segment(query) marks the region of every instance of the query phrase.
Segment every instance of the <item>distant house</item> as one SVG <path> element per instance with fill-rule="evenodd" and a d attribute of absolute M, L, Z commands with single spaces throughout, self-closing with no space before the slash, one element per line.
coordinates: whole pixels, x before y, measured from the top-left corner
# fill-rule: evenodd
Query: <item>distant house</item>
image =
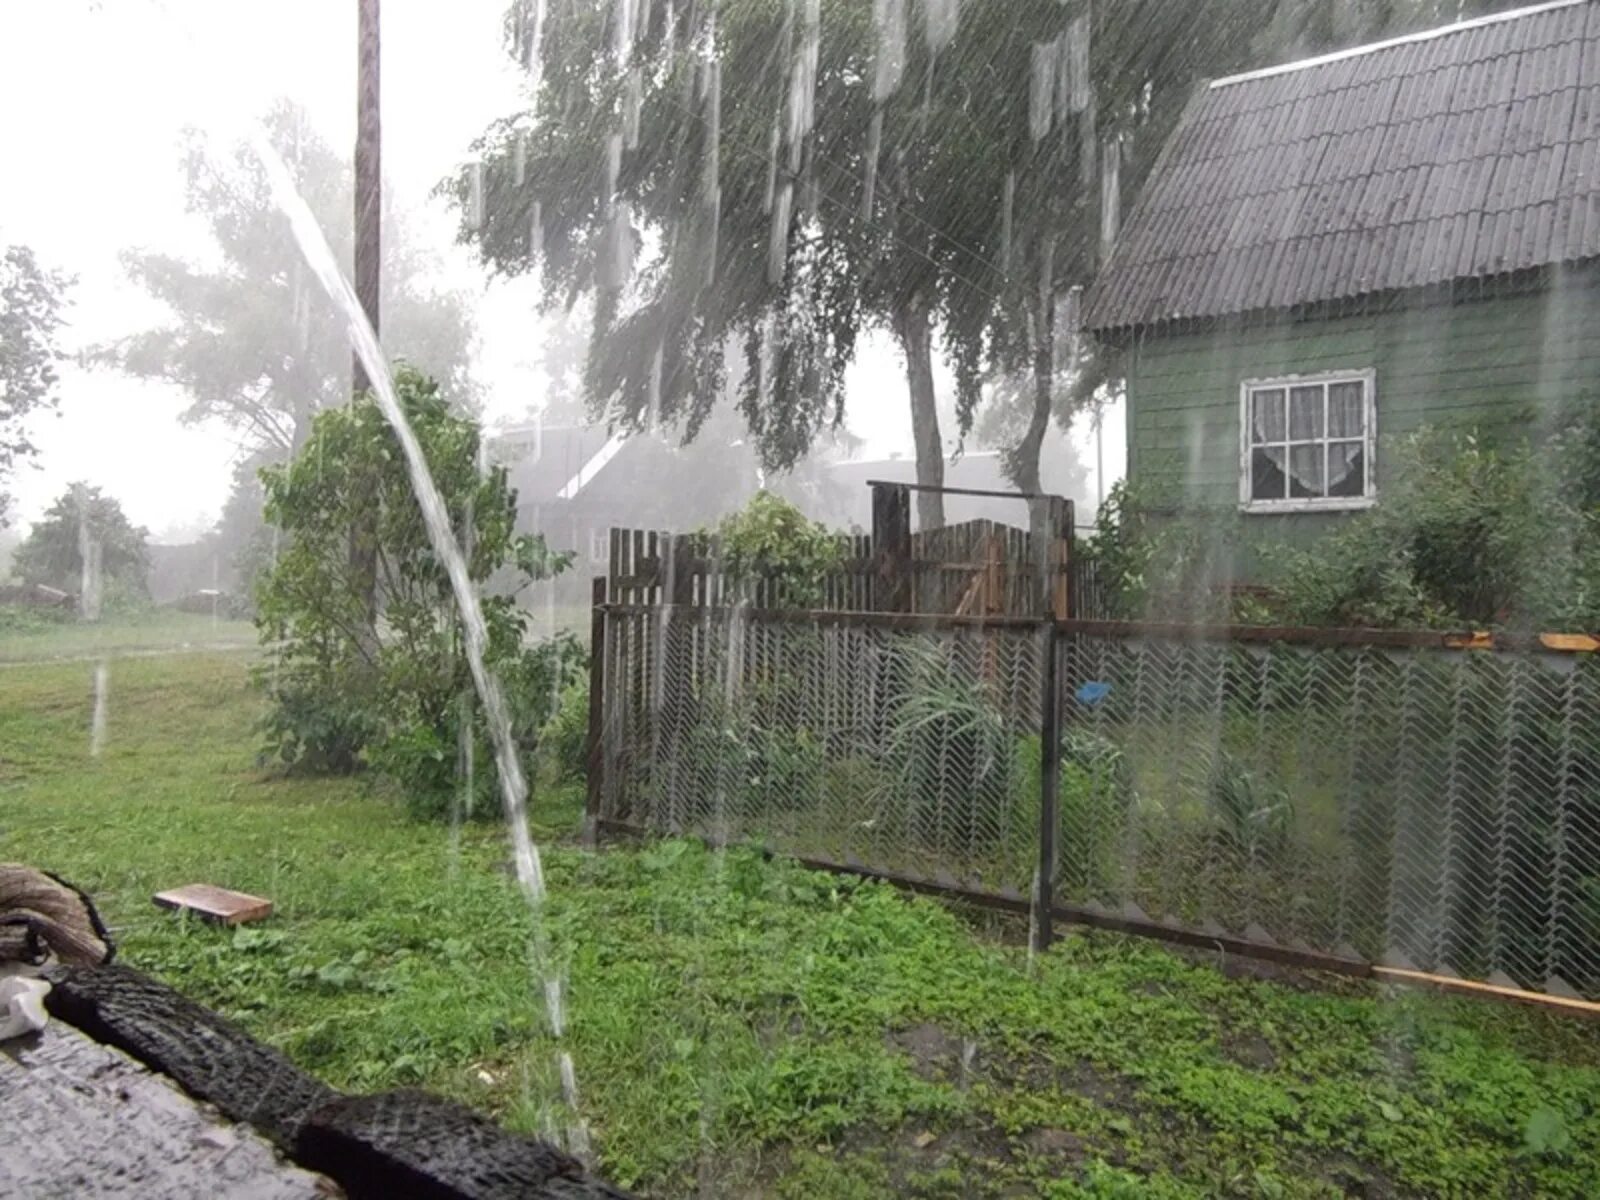
<path fill-rule="evenodd" d="M 916 483 L 916 460 L 902 456 L 883 459 L 845 461 L 832 464 L 827 468 L 831 504 L 823 520 L 835 526 L 871 529 L 871 481 Z M 1001 453 L 990 451 L 967 452 L 944 466 L 944 486 L 982 491 L 1016 492 L 1015 485 L 1005 476 Z M 1024 528 L 1029 524 L 1028 507 L 1020 500 L 947 494 L 944 498 L 945 521 L 951 526 L 981 519 Z"/>
<path fill-rule="evenodd" d="M 532 424 L 497 433 L 490 440 L 490 454 L 508 470 L 509 483 L 518 491 L 518 530 L 542 533 L 552 548 L 578 554 L 573 577 L 585 581 L 605 569 L 611 527 L 685 530 L 708 524 L 744 504 L 760 485 L 754 454 L 741 445 L 695 443 L 686 448 L 650 434 L 615 433 L 601 425 L 543 426 Z"/>
<path fill-rule="evenodd" d="M 1393 439 L 1423 425 L 1470 421 L 1484 428 L 1525 428 L 1553 407 L 1600 391 L 1600 0 L 1560 0 L 1395 40 L 1217 81 L 1195 95 L 1155 166 L 1104 271 L 1085 301 L 1085 324 L 1100 340 L 1126 351 L 1129 477 L 1176 506 L 1237 507 L 1258 531 L 1300 541 L 1345 513 L 1383 502 Z"/>

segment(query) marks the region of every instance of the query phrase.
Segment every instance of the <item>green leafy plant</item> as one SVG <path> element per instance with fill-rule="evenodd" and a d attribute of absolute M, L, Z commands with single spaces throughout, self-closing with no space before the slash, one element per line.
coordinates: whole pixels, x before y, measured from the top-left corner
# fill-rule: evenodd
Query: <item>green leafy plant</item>
<path fill-rule="evenodd" d="M 1120 480 L 1113 488 L 1098 512 L 1095 531 L 1079 550 L 1092 563 L 1111 617 L 1128 620 L 1228 620 L 1234 600 L 1227 587 L 1244 541 L 1236 512 L 1220 510 L 1187 511 L 1159 505 L 1149 493 Z"/>
<path fill-rule="evenodd" d="M 1216 749 L 1202 763 L 1204 791 L 1217 836 L 1225 846 L 1239 853 L 1273 855 L 1281 851 L 1286 842 L 1293 814 L 1292 803 L 1284 789 L 1249 768 L 1225 750 Z"/>
<path fill-rule="evenodd" d="M 25 583 L 45 585 L 75 594 L 81 589 L 83 578 L 83 561 L 80 536 L 84 529 L 99 546 L 104 611 L 125 611 L 148 603 L 145 577 L 148 569 L 147 530 L 130 523 L 119 502 L 96 487 L 76 482 L 55 500 L 17 548 L 12 558 L 12 571 Z"/>
<path fill-rule="evenodd" d="M 400 785 L 415 810 L 441 813 L 458 797 L 470 809 L 494 787 L 495 771 L 464 651 L 465 633 L 443 562 L 434 555 L 398 442 L 375 403 L 364 400 L 318 415 L 309 440 L 293 461 L 262 470 L 267 519 L 282 531 L 279 558 L 258 584 L 256 624 L 269 653 L 255 676 L 270 698 L 264 725 L 269 757 L 306 770 L 344 772 L 369 764 Z M 479 430 L 474 422 L 452 414 L 434 382 L 404 368 L 397 375 L 398 393 L 466 554 L 469 576 L 480 587 L 498 572 L 510 571 L 522 585 L 564 570 L 571 556 L 552 553 L 540 538 L 515 533 L 516 503 L 503 469 L 479 470 Z M 502 678 L 518 747 L 528 753 L 584 661 L 582 648 L 569 634 L 536 646 L 524 645 L 526 619 L 512 592 L 482 596 L 486 665 Z M 469 790 L 461 780 L 468 755 L 475 766 Z"/>
<path fill-rule="evenodd" d="M 1471 427 L 1427 428 L 1396 444 L 1391 479 L 1376 507 L 1344 523 L 1310 550 L 1278 549 L 1267 553 L 1276 566 L 1280 614 L 1299 623 L 1377 626 L 1483 627 L 1517 625 L 1559 630 L 1600 628 L 1600 425 L 1600 418 L 1580 408 L 1542 443 L 1511 442 Z"/>
<path fill-rule="evenodd" d="M 883 760 L 887 768 L 876 806 L 880 822 L 891 809 L 903 812 L 910 831 L 928 844 L 937 844 L 941 836 L 966 845 L 982 824 L 980 810 L 1014 794 L 1017 765 L 1014 735 L 1008 729 L 1004 714 L 972 677 L 958 668 L 947 649 L 910 642 L 890 662 L 896 698 L 891 704 L 884 734 Z"/>
<path fill-rule="evenodd" d="M 826 576 L 838 567 L 844 552 L 844 539 L 817 522 L 809 521 L 794 504 L 764 490 L 753 496 L 744 509 L 724 519 L 714 533 L 726 572 L 745 586 L 759 602 L 768 607 L 813 608 L 822 600 Z"/>

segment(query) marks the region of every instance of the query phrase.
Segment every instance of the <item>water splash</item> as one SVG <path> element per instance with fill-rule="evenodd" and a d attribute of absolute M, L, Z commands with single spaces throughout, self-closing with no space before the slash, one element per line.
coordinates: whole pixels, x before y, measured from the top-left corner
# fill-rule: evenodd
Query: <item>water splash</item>
<path fill-rule="evenodd" d="M 1120 234 L 1121 208 L 1121 173 L 1122 145 L 1120 139 L 1113 137 L 1107 141 L 1103 152 L 1101 170 L 1101 256 L 1109 256 Z"/>
<path fill-rule="evenodd" d="M 468 202 L 468 217 L 474 231 L 483 229 L 485 211 L 484 178 L 484 164 L 480 161 L 476 161 L 471 164 L 468 174 L 469 191 Z"/>
<path fill-rule="evenodd" d="M 635 150 L 639 148 L 644 89 L 642 69 L 636 65 L 629 69 L 624 88 L 622 104 L 623 143 L 628 150 Z"/>
<path fill-rule="evenodd" d="M 930 54 L 936 55 L 949 45 L 955 36 L 959 25 L 961 9 L 961 0 L 924 0 L 925 32 L 925 41 Z"/>
<path fill-rule="evenodd" d="M 648 385 L 647 412 L 648 430 L 654 432 L 659 426 L 661 415 L 661 398 L 664 356 L 664 344 L 658 341 L 652 357 Z"/>
<path fill-rule="evenodd" d="M 794 183 L 790 180 L 785 180 L 778 189 L 772 215 L 768 268 L 768 282 L 775 286 L 781 283 L 786 273 L 788 245 L 794 195 Z"/>
<path fill-rule="evenodd" d="M 543 916 L 546 886 L 541 854 L 530 833 L 527 807 L 528 787 L 512 729 L 511 713 L 500 681 L 486 666 L 487 630 L 480 601 L 463 554 L 455 539 L 447 506 L 432 477 L 418 439 L 408 423 L 377 336 L 349 280 L 345 277 L 305 199 L 301 196 L 263 126 L 254 123 L 249 130 L 250 143 L 263 168 L 273 201 L 287 218 L 296 243 L 344 321 L 349 338 L 368 375 L 379 408 L 399 442 L 434 555 L 444 565 L 462 621 L 465 654 L 493 748 L 505 819 L 511 836 L 515 876 L 532 912 L 532 961 L 548 995 L 552 980 L 559 990 L 560 978 L 552 969 Z M 587 1145 L 587 1133 L 577 1112 L 575 1078 L 568 1089 L 568 1072 L 562 1071 L 569 1116 L 568 1145 Z"/>
<path fill-rule="evenodd" d="M 873 99 L 881 104 L 898 90 L 904 74 L 906 58 L 906 25 L 905 0 L 874 0 L 874 26 L 876 38 L 873 83 Z"/>
<path fill-rule="evenodd" d="M 869 142 L 865 159 L 865 174 L 861 212 L 862 221 L 869 221 L 873 219 L 876 197 L 876 186 L 882 147 L 883 129 L 883 113 L 881 107 L 874 111 L 869 130 Z"/>
<path fill-rule="evenodd" d="M 91 725 L 90 750 L 91 757 L 99 757 L 103 751 L 107 730 L 110 678 L 109 662 L 103 659 L 94 667 L 93 678 L 93 705 Z"/>
<path fill-rule="evenodd" d="M 1011 270 L 1012 249 L 1014 234 L 1014 220 L 1016 179 L 1015 170 L 1008 170 L 1003 187 L 1001 222 L 1001 269 L 1003 275 L 1009 277 Z"/>
<path fill-rule="evenodd" d="M 86 621 L 98 621 L 101 615 L 102 587 L 102 561 L 103 547 L 100 539 L 93 531 L 92 501 L 87 488 L 81 484 L 75 484 L 73 490 L 78 522 L 77 536 L 80 562 L 80 588 L 79 609 L 81 618 Z"/>
<path fill-rule="evenodd" d="M 1066 109 L 1072 113 L 1082 113 L 1089 105 L 1091 98 L 1090 53 L 1090 25 L 1086 16 L 1080 15 L 1072 20 L 1063 38 L 1064 43 L 1060 57 L 1062 76 L 1060 91 Z"/>
<path fill-rule="evenodd" d="M 638 8 L 638 0 L 615 0 L 613 7 L 613 54 L 616 65 L 621 68 L 626 66 L 631 57 L 635 39 L 635 24 Z"/>
<path fill-rule="evenodd" d="M 781 144 L 781 124 L 775 119 L 769 136 L 768 151 L 768 167 L 763 199 L 763 213 L 769 215 L 773 212 L 777 188 L 779 152 Z"/>
<path fill-rule="evenodd" d="M 814 127 L 817 78 L 820 58 L 820 0 L 807 0 L 801 39 L 790 74 L 787 114 L 787 133 L 789 152 L 789 169 L 791 173 L 799 172 L 803 142 Z"/>
<path fill-rule="evenodd" d="M 1032 140 L 1037 143 L 1051 131 L 1055 111 L 1056 86 L 1059 74 L 1059 44 L 1055 41 L 1034 43 L 1031 52 L 1031 64 L 1029 94 L 1029 129 Z"/>
<path fill-rule="evenodd" d="M 706 146 L 704 186 L 704 201 L 707 218 L 707 287 L 715 283 L 717 272 L 717 257 L 720 238 L 721 203 L 721 67 L 720 60 L 713 57 L 705 64 Z"/>
<path fill-rule="evenodd" d="M 632 234 L 628 204 L 616 203 L 606 232 L 601 267 L 601 286 L 614 291 L 620 291 L 627 283 L 632 256 Z"/>

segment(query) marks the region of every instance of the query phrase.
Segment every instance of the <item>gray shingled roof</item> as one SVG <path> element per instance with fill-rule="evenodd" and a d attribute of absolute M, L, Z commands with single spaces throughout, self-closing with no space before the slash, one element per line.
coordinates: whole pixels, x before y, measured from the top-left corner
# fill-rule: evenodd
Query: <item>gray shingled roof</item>
<path fill-rule="evenodd" d="M 1286 308 L 1506 273 L 1600 256 L 1600 0 L 1567 0 L 1303 63 L 1215 82 L 1195 97 L 1167 145 L 1085 307 L 1085 327 L 1099 332 Z"/>

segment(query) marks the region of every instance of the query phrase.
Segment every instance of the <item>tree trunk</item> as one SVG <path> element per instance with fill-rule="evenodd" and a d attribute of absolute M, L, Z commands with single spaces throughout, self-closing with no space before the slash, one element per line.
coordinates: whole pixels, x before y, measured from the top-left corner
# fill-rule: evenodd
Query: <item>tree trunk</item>
<path fill-rule="evenodd" d="M 1034 318 L 1035 334 L 1032 362 L 1032 384 L 1033 404 L 1029 424 L 1021 440 L 1011 452 L 1009 465 L 1014 484 L 1021 491 L 1036 495 L 1043 493 L 1041 463 L 1043 442 L 1052 418 L 1054 386 L 1054 312 L 1048 297 L 1041 293 L 1041 308 Z M 1030 527 L 1034 534 L 1045 534 L 1049 519 L 1048 506 L 1038 501 L 1029 503 Z"/>
<path fill-rule="evenodd" d="M 900 306 L 894 317 L 895 334 L 905 355 L 916 460 L 917 482 L 925 487 L 941 487 L 944 482 L 944 459 L 936 402 L 932 361 L 932 321 L 928 304 L 920 293 L 916 293 Z M 936 491 L 919 491 L 917 497 L 919 527 L 925 530 L 944 527 L 943 495 Z"/>

